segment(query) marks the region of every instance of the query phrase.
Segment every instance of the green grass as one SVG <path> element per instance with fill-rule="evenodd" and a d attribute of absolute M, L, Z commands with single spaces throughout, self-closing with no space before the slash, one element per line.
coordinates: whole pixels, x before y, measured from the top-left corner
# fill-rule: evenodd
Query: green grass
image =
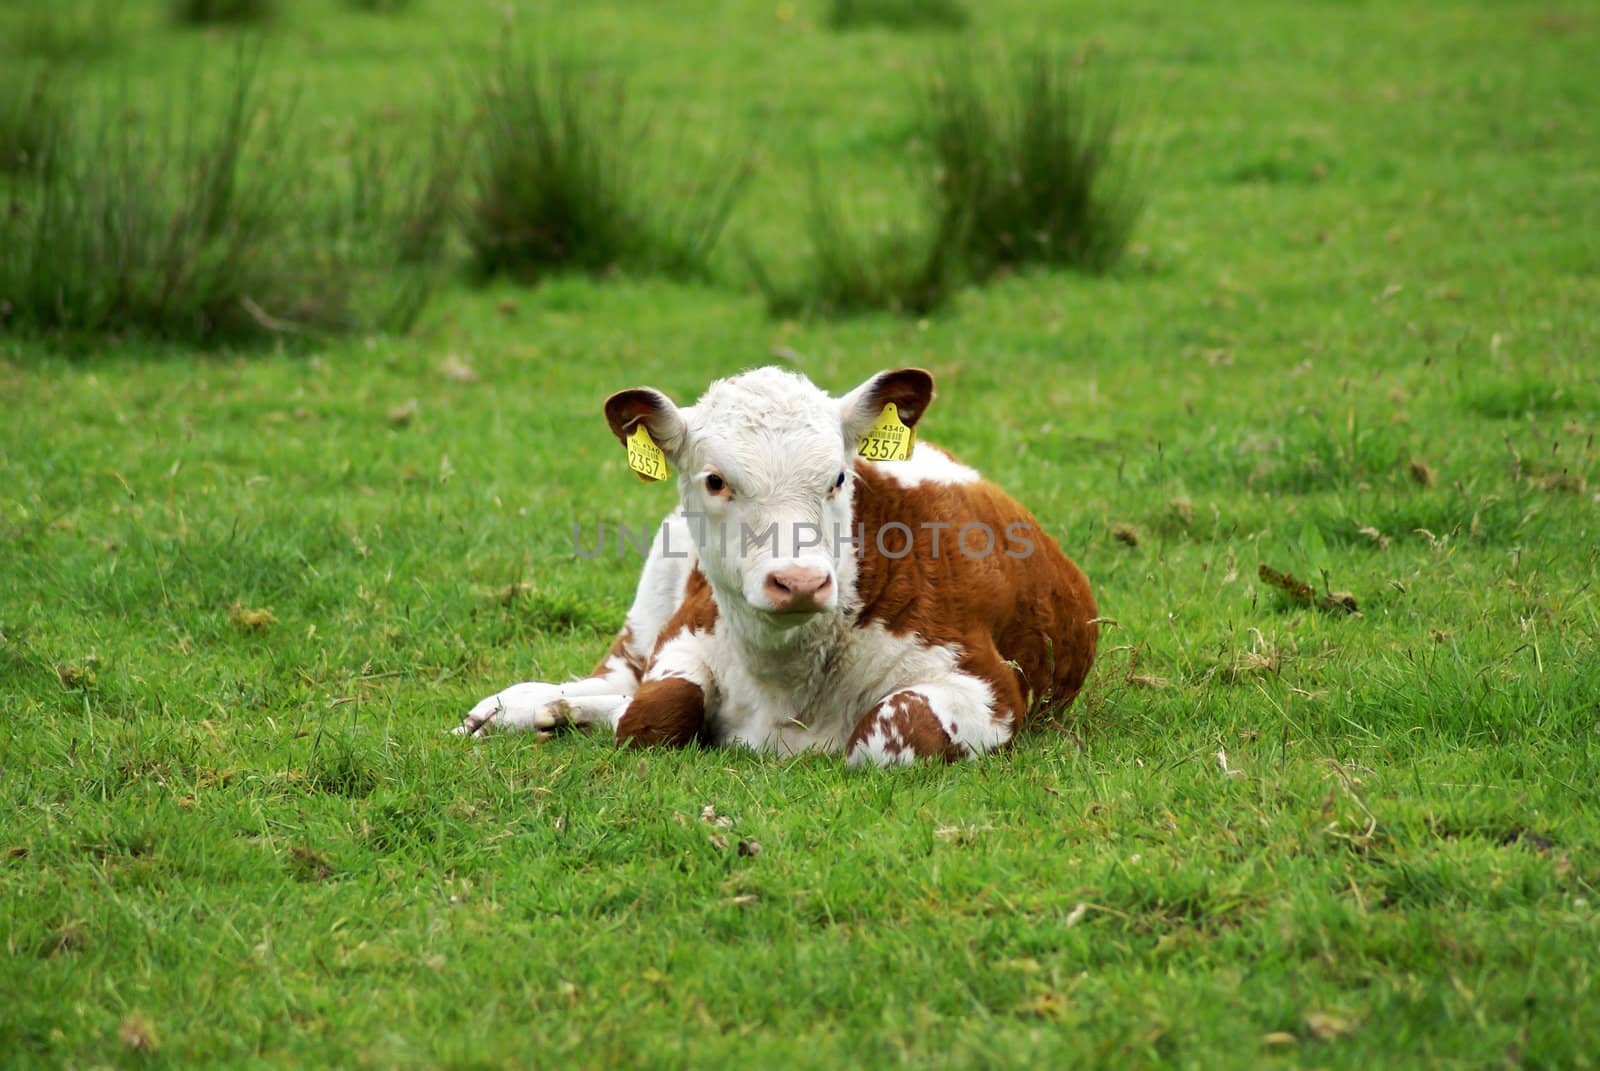
<path fill-rule="evenodd" d="M 778 323 L 739 285 L 625 277 L 449 289 L 409 337 L 355 335 L 272 353 L 117 340 L 84 352 L 0 328 L 0 901 L 0 1049 L 8 1066 L 815 1066 L 1594 1067 L 1599 1049 L 1599 690 L 1600 185 L 1591 148 L 1600 19 L 1523 3 L 1144 8 L 996 0 L 969 31 L 988 45 L 1095 43 L 1139 89 L 1151 195 L 1128 258 L 1107 276 L 1034 270 L 963 291 L 940 318 Z M 572 554 L 572 523 L 653 521 L 672 492 L 633 480 L 598 411 L 609 390 L 649 382 L 682 398 L 779 347 L 820 383 L 842 390 L 882 366 L 930 367 L 941 394 L 919 428 L 1017 493 L 1083 564 L 1109 617 L 1101 663 L 1068 718 L 977 764 L 879 774 L 734 752 L 617 752 L 597 738 L 460 740 L 443 734 L 475 700 L 509 682 L 586 672 L 623 616 L 638 563 Z M 811 159 L 835 179 L 851 218 L 903 219 L 901 169 L 919 116 L 905 85 L 934 45 L 907 35 L 829 33 L 813 14 L 757 5 L 644 6 L 617 0 L 567 11 L 569 39 L 607 42 L 606 59 L 698 149 L 760 137 L 761 155 L 728 232 L 776 269 L 799 261 Z M 441 66 L 494 57 L 500 10 L 420 0 L 401 18 L 376 20 L 338 5 L 286 4 L 272 28 L 263 90 L 302 85 L 296 127 L 335 153 L 364 132 L 429 141 Z M 169 28 L 156 11 L 81 77 L 133 101 L 179 92 L 217 39 Z M 1358 617 L 1290 606 L 1255 578 L 1260 563 L 1356 596 Z"/>

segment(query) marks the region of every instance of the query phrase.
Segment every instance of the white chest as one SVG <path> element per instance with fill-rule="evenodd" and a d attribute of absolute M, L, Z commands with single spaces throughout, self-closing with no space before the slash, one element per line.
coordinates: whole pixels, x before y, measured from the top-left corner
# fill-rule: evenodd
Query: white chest
<path fill-rule="evenodd" d="M 840 623 L 787 647 L 750 649 L 720 624 L 706 650 L 714 683 L 707 712 L 718 738 L 785 755 L 809 750 L 841 752 L 860 719 L 887 696 L 901 689 L 938 682 L 956 671 L 958 652 L 951 648 L 930 646 L 913 636 L 895 636 L 877 624 L 856 628 Z"/>

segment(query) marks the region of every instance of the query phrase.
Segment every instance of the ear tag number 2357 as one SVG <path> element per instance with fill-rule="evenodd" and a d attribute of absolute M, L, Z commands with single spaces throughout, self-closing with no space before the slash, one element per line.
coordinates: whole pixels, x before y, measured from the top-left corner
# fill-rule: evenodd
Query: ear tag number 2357
<path fill-rule="evenodd" d="M 629 467 L 643 479 L 647 481 L 661 481 L 668 478 L 669 471 L 664 453 L 650 436 L 644 424 L 640 423 L 626 442 L 628 463 Z"/>
<path fill-rule="evenodd" d="M 903 423 L 899 416 L 897 406 L 893 403 L 888 403 L 884 407 L 877 421 L 861 442 L 857 452 L 860 457 L 873 461 L 907 461 L 911 456 L 915 441 L 915 431 Z"/>

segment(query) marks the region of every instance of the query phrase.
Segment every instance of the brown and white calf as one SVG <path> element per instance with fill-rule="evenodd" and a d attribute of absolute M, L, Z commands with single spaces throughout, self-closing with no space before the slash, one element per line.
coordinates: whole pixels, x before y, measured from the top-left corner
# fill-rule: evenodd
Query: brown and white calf
<path fill-rule="evenodd" d="M 676 470 L 680 505 L 657 532 L 624 628 L 591 677 L 567 683 L 519 683 L 477 704 L 457 732 L 476 734 L 498 727 L 548 731 L 564 725 L 604 725 L 632 744 L 737 743 L 781 753 L 814 750 L 845 753 L 854 764 L 972 757 L 1007 744 L 1029 711 L 1064 704 L 1078 694 L 1098 644 L 1097 608 L 1085 576 L 1020 504 L 944 451 L 920 442 L 905 460 L 869 461 L 858 455 L 891 403 L 905 427 L 914 428 L 933 397 L 933 377 L 918 368 L 881 373 L 837 400 L 801 376 L 767 367 L 714 383 L 693 407 L 681 408 L 652 388 L 621 391 L 604 406 L 612 432 L 626 445 L 642 424 Z"/>

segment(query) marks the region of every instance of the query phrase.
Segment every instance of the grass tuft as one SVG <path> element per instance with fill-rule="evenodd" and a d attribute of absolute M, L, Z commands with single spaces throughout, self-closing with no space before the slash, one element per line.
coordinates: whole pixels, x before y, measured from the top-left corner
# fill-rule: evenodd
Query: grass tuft
<path fill-rule="evenodd" d="M 125 6 L 118 0 L 63 0 L 57 3 L 32 5 L 15 29 L 14 46 L 22 55 L 51 62 L 82 61 L 102 55 L 112 50 L 124 35 Z"/>
<path fill-rule="evenodd" d="M 711 256 L 747 179 L 747 168 L 733 158 L 717 158 L 702 180 L 686 182 L 667 172 L 630 113 L 625 80 L 583 72 L 570 58 L 506 53 L 496 72 L 478 83 L 479 135 L 466 232 L 480 272 L 533 279 L 558 271 L 651 273 L 697 279 L 709 275 Z"/>
<path fill-rule="evenodd" d="M 745 258 L 772 316 L 845 316 L 881 310 L 923 317 L 948 303 L 962 282 L 958 244 L 939 230 L 941 224 L 894 222 L 880 224 L 876 229 L 862 232 L 855 218 L 814 170 L 811 182 L 811 209 L 806 222 L 812 255 L 807 272 L 798 279 L 776 280 L 753 255 Z"/>
<path fill-rule="evenodd" d="M 1071 62 L 1055 53 L 1040 53 L 1002 63 L 1000 91 L 977 74 L 970 58 L 949 61 L 924 90 L 918 140 L 931 147 L 917 161 L 925 222 L 918 226 L 880 224 L 875 232 L 863 234 L 814 172 L 808 230 L 812 251 L 811 273 L 797 281 L 778 284 L 752 256 L 746 259 L 773 315 L 841 315 L 879 309 L 921 316 L 946 303 L 964 281 L 982 281 L 1002 271 L 1032 265 L 1105 272 L 1120 260 L 1143 205 L 1142 194 L 1116 144 L 1117 113 L 1086 100 L 1084 81 Z"/>
<path fill-rule="evenodd" d="M 396 14 L 410 7 L 412 0 L 344 0 L 346 6 L 356 11 L 374 14 Z"/>
<path fill-rule="evenodd" d="M 174 21 L 196 25 L 233 24 L 248 24 L 268 21 L 277 14 L 278 6 L 277 0 L 173 0 L 171 10 Z"/>
<path fill-rule="evenodd" d="M 936 170 L 934 185 L 946 233 L 960 236 L 975 274 L 1030 264 L 1106 271 L 1120 260 L 1143 206 L 1143 194 L 1116 144 L 1118 111 L 1091 97 L 1078 64 L 1058 53 L 1038 52 L 1002 62 L 1000 92 L 987 87 L 969 58 L 949 61 L 927 89 L 925 126 L 933 147 Z"/>
<path fill-rule="evenodd" d="M 390 176 L 328 174 L 292 134 L 289 109 L 269 109 L 255 89 L 254 61 L 240 62 L 218 112 L 205 109 L 193 91 L 185 113 L 170 121 L 132 122 L 115 102 L 101 101 L 82 137 L 60 138 L 34 180 L 15 187 L 10 211 L 0 221 L 0 296 L 8 310 L 7 329 L 23 332 L 137 336 L 202 343 L 264 335 L 287 335 L 375 327 L 405 328 L 414 320 L 431 284 L 414 273 L 386 271 L 399 257 L 393 246 L 414 244 L 421 253 L 438 245 L 430 231 L 411 244 L 401 224 L 417 203 L 392 195 L 380 203 L 364 193 Z"/>
<path fill-rule="evenodd" d="M 375 243 L 376 249 L 367 257 L 376 269 L 392 263 L 399 272 L 378 272 L 377 282 L 390 288 L 377 320 L 390 330 L 405 331 L 412 327 L 437 286 L 450 253 L 452 230 L 460 211 L 461 159 L 455 149 L 461 133 L 453 118 L 443 114 L 433 122 L 427 149 L 417 156 L 398 146 L 369 147 L 350 164 L 350 223 L 355 234 Z"/>
<path fill-rule="evenodd" d="M 69 117 L 52 71 L 41 67 L 28 69 L 15 64 L 0 75 L 0 174 L 24 174 L 38 171 L 68 127 Z"/>
<path fill-rule="evenodd" d="M 965 26 L 969 20 L 968 11 L 956 0 L 832 0 L 827 19 L 829 27 L 842 30 L 869 27 L 884 27 L 899 30 L 932 29 L 955 29 Z"/>
<path fill-rule="evenodd" d="M 330 794 L 354 798 L 364 798 L 378 786 L 378 776 L 364 756 L 346 735 L 339 733 L 325 733 L 320 735 L 307 763 L 306 781 L 316 789 Z"/>

